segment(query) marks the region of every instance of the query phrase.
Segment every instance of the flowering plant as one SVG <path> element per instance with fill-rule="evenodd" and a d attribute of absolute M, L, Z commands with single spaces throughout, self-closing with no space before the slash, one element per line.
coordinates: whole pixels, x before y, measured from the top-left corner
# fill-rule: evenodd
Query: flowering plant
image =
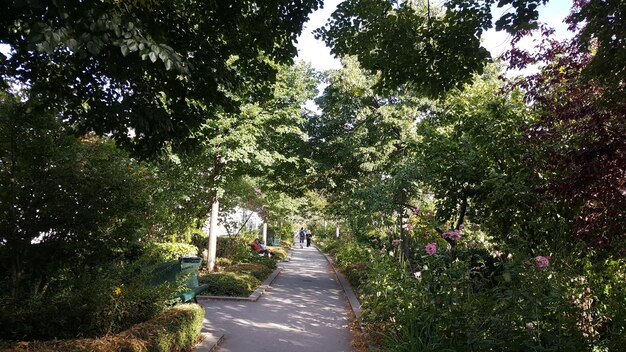
<path fill-rule="evenodd" d="M 456 229 L 454 230 L 448 231 L 442 234 L 442 237 L 446 239 L 459 240 L 461 237 L 460 229 Z"/>
<path fill-rule="evenodd" d="M 537 269 L 543 269 L 547 267 L 548 266 L 551 259 L 551 257 L 549 256 L 536 256 L 535 259 Z"/>
<path fill-rule="evenodd" d="M 437 247 L 436 243 L 432 242 L 433 243 L 429 243 L 425 246 L 425 250 L 428 255 L 432 255 L 436 253 L 437 249 Z"/>

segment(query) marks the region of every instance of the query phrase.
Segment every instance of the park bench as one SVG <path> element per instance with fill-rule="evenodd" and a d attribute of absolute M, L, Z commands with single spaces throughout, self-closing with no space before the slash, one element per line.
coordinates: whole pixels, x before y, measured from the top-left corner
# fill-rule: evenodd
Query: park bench
<path fill-rule="evenodd" d="M 149 275 L 148 283 L 151 285 L 159 285 L 167 283 L 177 285 L 179 278 L 183 278 L 186 291 L 177 293 L 175 298 L 181 300 L 184 304 L 192 300 L 198 304 L 196 296 L 202 292 L 208 289 L 208 285 L 204 284 L 200 285 L 198 281 L 198 269 L 201 264 L 202 259 L 198 257 L 183 257 L 178 260 L 170 261 L 147 267 L 140 269 L 141 273 Z"/>

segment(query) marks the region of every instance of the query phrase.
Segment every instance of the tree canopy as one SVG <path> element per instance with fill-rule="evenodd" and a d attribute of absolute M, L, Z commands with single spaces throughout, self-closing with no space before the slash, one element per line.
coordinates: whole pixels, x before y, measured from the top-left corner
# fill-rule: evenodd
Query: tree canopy
<path fill-rule="evenodd" d="M 4 80 L 13 79 L 28 87 L 32 96 L 46 102 L 47 106 L 62 112 L 64 122 L 80 133 L 93 131 L 101 135 L 107 134 L 139 153 L 152 155 L 168 143 L 176 147 L 186 146 L 188 136 L 209 118 L 221 111 L 236 112 L 243 101 L 229 94 L 245 87 L 249 94 L 244 100 L 267 94 L 276 72 L 266 59 L 281 63 L 290 63 L 295 54 L 294 42 L 310 12 L 322 3 L 317 0 L 293 1 L 241 1 L 219 2 L 175 1 L 138 1 L 130 2 L 106 1 L 83 3 L 60 1 L 29 0 L 3 3 L 0 21 L 0 42 L 10 46 L 12 54 L 0 61 L 0 76 Z"/>

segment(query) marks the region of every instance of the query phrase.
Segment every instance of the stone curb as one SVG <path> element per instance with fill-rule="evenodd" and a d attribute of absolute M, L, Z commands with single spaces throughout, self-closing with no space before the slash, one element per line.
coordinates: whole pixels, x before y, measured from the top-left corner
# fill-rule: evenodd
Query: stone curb
<path fill-rule="evenodd" d="M 201 334 L 202 340 L 199 344 L 194 347 L 192 351 L 195 352 L 216 352 L 223 341 L 225 336 L 224 334 L 220 333 L 216 335 L 210 332 L 202 332 Z"/>

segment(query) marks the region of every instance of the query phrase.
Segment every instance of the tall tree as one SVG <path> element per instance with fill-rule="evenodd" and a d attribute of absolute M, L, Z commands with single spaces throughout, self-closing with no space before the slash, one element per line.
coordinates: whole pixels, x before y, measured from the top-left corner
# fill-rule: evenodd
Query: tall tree
<path fill-rule="evenodd" d="M 403 89 L 387 94 L 379 94 L 374 88 L 379 79 L 376 75 L 369 74 L 367 70 L 361 69 L 355 57 L 348 57 L 343 60 L 344 68 L 328 74 L 328 85 L 323 94 L 317 101 L 322 110 L 320 115 L 310 121 L 311 149 L 317 164 L 317 177 L 318 188 L 324 192 L 335 209 L 351 221 L 350 225 L 356 229 L 363 221 L 370 222 L 372 216 L 380 212 L 387 216 L 402 220 L 406 209 L 410 207 L 411 199 L 415 193 L 412 180 L 392 185 L 390 181 L 398 171 L 403 161 L 415 142 L 416 121 L 419 115 L 419 106 L 422 102 Z"/>
<path fill-rule="evenodd" d="M 184 197 L 179 200 L 182 208 L 189 209 L 194 219 L 206 219 L 210 209 L 216 207 L 231 182 L 238 182 L 243 176 L 253 176 L 259 178 L 264 192 L 273 189 L 285 189 L 293 193 L 302 192 L 302 183 L 297 181 L 297 175 L 305 172 L 308 168 L 308 158 L 303 155 L 306 135 L 303 129 L 305 117 L 312 114 L 303 107 L 305 102 L 316 95 L 317 78 L 310 66 L 302 63 L 292 66 L 276 66 L 278 71 L 277 80 L 272 87 L 272 94 L 264 99 L 250 99 L 247 89 L 232 94 L 242 100 L 248 99 L 241 107 L 238 113 L 223 111 L 215 118 L 208 118 L 193 137 L 200 147 L 190 152 L 173 157 L 179 164 L 171 169 L 187 176 L 186 182 L 193 187 L 182 187 Z"/>

